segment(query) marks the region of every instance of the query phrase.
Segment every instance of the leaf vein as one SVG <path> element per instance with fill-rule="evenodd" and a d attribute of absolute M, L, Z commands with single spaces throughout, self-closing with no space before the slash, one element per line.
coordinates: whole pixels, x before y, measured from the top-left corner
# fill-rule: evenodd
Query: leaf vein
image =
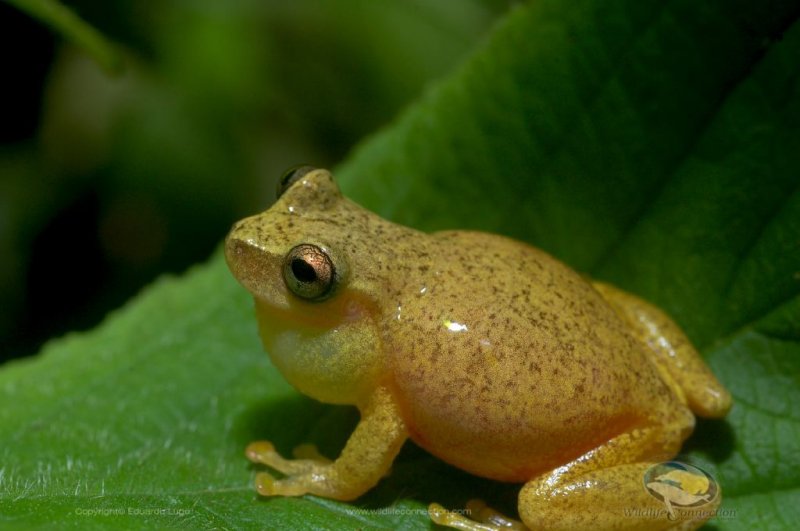
<path fill-rule="evenodd" d="M 638 225 L 645 219 L 652 208 L 660 199 L 671 182 L 675 180 L 679 169 L 684 165 L 689 154 L 693 152 L 715 119 L 734 91 L 748 78 L 766 54 L 766 50 L 759 50 L 754 52 L 750 62 L 742 70 L 720 93 L 714 104 L 698 123 L 696 128 L 691 134 L 691 138 L 686 144 L 683 153 L 677 156 L 673 168 L 665 174 L 665 179 L 646 195 L 647 199 L 639 210 L 624 227 L 615 241 L 611 242 L 588 269 L 589 273 L 595 273 L 606 265 L 606 264 L 631 236 Z M 779 34 L 784 32 L 795 22 L 793 20 L 780 29 Z"/>

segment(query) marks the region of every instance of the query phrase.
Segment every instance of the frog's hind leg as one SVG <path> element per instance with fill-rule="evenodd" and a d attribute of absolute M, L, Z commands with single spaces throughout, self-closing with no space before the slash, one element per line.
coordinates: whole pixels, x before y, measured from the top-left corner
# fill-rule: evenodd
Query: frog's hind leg
<path fill-rule="evenodd" d="M 482 500 L 474 499 L 467 502 L 466 512 L 470 517 L 444 509 L 441 505 L 434 503 L 430 505 L 428 511 L 432 521 L 439 525 L 469 531 L 495 531 L 504 530 L 519 531 L 528 529 L 523 523 L 515 519 L 509 518 L 490 508 Z"/>
<path fill-rule="evenodd" d="M 652 354 L 651 358 L 659 369 L 664 380 L 696 415 L 704 417 L 717 418 L 725 416 L 731 405 L 731 398 L 728 392 L 716 379 L 683 332 L 665 313 L 651 304 L 633 295 L 605 283 L 594 282 L 593 286 L 625 321 L 630 325 L 637 339 L 649 347 L 648 351 Z"/>
<path fill-rule="evenodd" d="M 696 507 L 679 507 L 672 504 L 672 515 L 663 499 L 659 498 L 644 486 L 651 468 L 657 465 L 665 452 L 673 456 L 680 446 L 680 430 L 665 431 L 659 427 L 634 430 L 614 438 L 570 463 L 525 483 L 519 494 L 519 513 L 526 525 L 532 529 L 572 530 L 597 529 L 655 530 L 662 529 L 697 529 L 714 514 L 721 500 L 721 493 L 715 484 L 712 496 L 701 497 L 706 503 Z M 676 496 L 683 492 L 677 487 L 667 486 L 676 489 Z"/>
<path fill-rule="evenodd" d="M 698 508 L 666 507 L 670 500 L 660 501 L 646 491 L 643 485 L 643 478 L 650 468 L 658 464 L 651 461 L 616 466 L 591 472 L 577 477 L 561 477 L 561 483 L 550 485 L 554 477 L 550 476 L 527 483 L 520 493 L 519 510 L 525 523 L 532 529 L 571 530 L 623 529 L 628 530 L 692 530 L 700 527 L 715 514 L 720 502 L 720 496 Z"/>

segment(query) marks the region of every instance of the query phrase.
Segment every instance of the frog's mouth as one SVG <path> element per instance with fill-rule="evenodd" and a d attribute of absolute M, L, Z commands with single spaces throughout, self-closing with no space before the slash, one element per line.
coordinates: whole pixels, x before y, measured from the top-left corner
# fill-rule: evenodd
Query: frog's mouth
<path fill-rule="evenodd" d="M 308 302 L 292 297 L 288 293 L 282 296 L 279 305 L 272 301 L 255 296 L 255 305 L 260 327 L 265 328 L 268 333 L 279 333 L 286 330 L 299 330 L 310 333 L 321 333 L 341 326 L 360 321 L 365 321 L 376 315 L 379 310 L 375 303 L 368 298 L 351 291 L 345 291 L 327 300 L 320 302 Z"/>

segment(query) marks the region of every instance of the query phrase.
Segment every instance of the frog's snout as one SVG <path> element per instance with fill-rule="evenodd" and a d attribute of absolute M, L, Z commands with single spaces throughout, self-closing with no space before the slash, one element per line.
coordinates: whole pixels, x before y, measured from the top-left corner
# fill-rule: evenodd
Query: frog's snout
<path fill-rule="evenodd" d="M 265 283 L 265 277 L 271 269 L 269 255 L 251 240 L 239 238 L 236 234 L 236 225 L 226 239 L 224 252 L 227 264 L 236 279 L 251 293 L 256 296 L 263 295 Z"/>

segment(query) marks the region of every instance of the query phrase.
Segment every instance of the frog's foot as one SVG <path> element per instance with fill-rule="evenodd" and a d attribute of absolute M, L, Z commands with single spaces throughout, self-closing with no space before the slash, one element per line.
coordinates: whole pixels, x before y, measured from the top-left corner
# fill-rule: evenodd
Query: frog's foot
<path fill-rule="evenodd" d="M 291 476 L 281 479 L 277 479 L 267 472 L 260 472 L 256 475 L 255 482 L 256 490 L 259 495 L 267 497 L 272 496 L 301 496 L 310 492 L 313 484 L 306 475 L 299 475 Z"/>
<path fill-rule="evenodd" d="M 255 484 L 257 492 L 263 496 L 300 496 L 310 492 L 315 492 L 317 478 L 324 477 L 331 467 L 331 461 L 321 455 L 313 445 L 303 445 L 296 448 L 293 453 L 302 459 L 285 459 L 276 451 L 271 443 L 266 441 L 257 441 L 249 445 L 246 450 L 246 454 L 249 460 L 255 463 L 264 464 L 288 477 L 277 479 L 268 472 L 259 472 L 256 476 Z"/>
<path fill-rule="evenodd" d="M 256 491 L 263 496 L 299 496 L 310 492 L 313 488 L 313 482 L 309 479 L 320 474 L 331 465 L 331 461 L 320 454 L 314 445 L 307 444 L 296 447 L 292 453 L 299 458 L 292 460 L 283 458 L 269 441 L 257 441 L 250 444 L 246 450 L 246 456 L 251 462 L 263 464 L 288 476 L 282 479 L 277 479 L 267 472 L 259 472 L 256 476 Z"/>
<path fill-rule="evenodd" d="M 446 510 L 439 504 L 433 503 L 428 507 L 429 516 L 434 523 L 447 527 L 469 531 L 527 530 L 522 522 L 507 517 L 489 507 L 481 500 L 474 499 L 467 502 L 465 513 L 472 518 L 468 518 L 462 514 Z"/>
<path fill-rule="evenodd" d="M 329 465 L 331 461 L 320 454 L 314 445 L 308 444 L 301 445 L 295 448 L 293 453 L 298 459 L 291 460 L 283 458 L 275 449 L 272 443 L 265 441 L 257 441 L 250 444 L 245 451 L 247 458 L 252 462 L 266 465 L 284 474 L 288 475 L 306 473 L 316 469 L 322 466 Z"/>
<path fill-rule="evenodd" d="M 329 464 L 333 462 L 331 460 L 320 453 L 314 444 L 306 443 L 307 444 L 302 444 L 295 447 L 292 452 L 294 457 L 299 460 L 310 460 L 320 464 Z"/>

